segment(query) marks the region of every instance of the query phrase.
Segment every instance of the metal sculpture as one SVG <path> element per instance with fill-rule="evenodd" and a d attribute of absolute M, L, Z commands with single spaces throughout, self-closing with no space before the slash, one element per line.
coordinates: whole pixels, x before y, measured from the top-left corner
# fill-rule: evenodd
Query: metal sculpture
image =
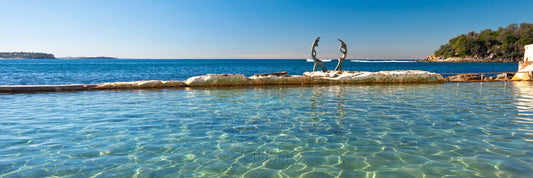
<path fill-rule="evenodd" d="M 315 47 L 317 47 L 320 40 L 320 37 L 317 37 L 313 43 L 312 47 L 311 56 L 314 62 L 313 72 L 315 72 L 318 70 L 318 66 L 320 66 L 323 72 L 327 72 L 328 71 L 327 69 L 321 60 L 316 58 L 316 52 Z M 338 59 L 338 63 L 335 69 L 335 71 L 342 71 L 342 64 L 345 59 L 347 55 L 347 49 L 346 45 L 342 40 L 338 39 L 340 41 L 341 45 L 339 48 L 340 51 L 343 55 Z"/>
<path fill-rule="evenodd" d="M 316 58 L 316 54 L 315 47 L 319 46 L 318 45 L 318 43 L 320 39 L 320 37 L 316 38 L 312 45 L 312 50 L 311 54 L 312 58 L 315 63 L 313 68 L 313 72 L 317 71 L 318 67 L 319 64 L 320 66 L 321 67 L 323 72 L 326 72 L 327 70 L 327 69 L 321 60 L 320 60 Z"/>
<path fill-rule="evenodd" d="M 347 55 L 347 49 L 346 45 L 342 40 L 338 39 L 340 41 L 341 45 L 339 48 L 340 52 L 344 55 L 338 59 L 338 63 L 335 69 L 335 71 L 342 71 L 342 64 L 345 59 Z"/>

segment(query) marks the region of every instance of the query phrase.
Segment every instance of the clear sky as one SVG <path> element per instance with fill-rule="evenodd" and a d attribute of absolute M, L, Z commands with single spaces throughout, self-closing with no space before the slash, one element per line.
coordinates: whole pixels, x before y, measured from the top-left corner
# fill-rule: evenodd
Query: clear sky
<path fill-rule="evenodd" d="M 425 58 L 453 37 L 471 31 L 480 31 L 487 28 L 496 29 L 514 23 L 528 22 L 533 24 L 533 0 L 413 0 L 409 1 L 393 0 L 357 0 L 347 1 L 325 0 L 321 1 L 307 0 L 156 0 L 0 0 L 0 51 L 7 52 L 20 51 L 53 53 L 56 57 L 77 56 L 107 56 L 125 58 L 161 58 L 182 59 L 213 58 L 232 59 L 236 58 L 297 59 L 310 58 L 310 47 L 316 37 L 322 37 L 317 52 L 319 58 L 336 58 L 340 56 L 338 37 L 347 43 L 349 59 L 390 59 Z"/>

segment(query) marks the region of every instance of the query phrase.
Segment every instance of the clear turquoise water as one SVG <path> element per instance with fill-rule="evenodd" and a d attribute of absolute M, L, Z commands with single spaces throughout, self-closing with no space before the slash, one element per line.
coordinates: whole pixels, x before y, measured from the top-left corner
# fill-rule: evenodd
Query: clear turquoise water
<path fill-rule="evenodd" d="M 384 85 L 294 86 L 136 90 L 19 94 L 0 94 L 0 177 L 41 177 L 50 176 L 73 177 L 297 177 L 474 177 L 529 177 L 533 169 L 533 84 L 525 82 L 497 82 L 493 83 L 467 83 Z"/>

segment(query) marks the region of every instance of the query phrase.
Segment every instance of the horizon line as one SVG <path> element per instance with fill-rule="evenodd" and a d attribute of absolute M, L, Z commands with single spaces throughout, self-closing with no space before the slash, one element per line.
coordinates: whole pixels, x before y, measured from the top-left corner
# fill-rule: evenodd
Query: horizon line
<path fill-rule="evenodd" d="M 118 59 L 153 59 L 158 60 L 156 59 L 165 60 L 233 60 L 237 59 L 250 60 L 302 60 L 311 59 L 309 58 L 132 58 L 124 57 L 126 58 L 118 57 L 101 56 L 97 56 L 95 57 L 88 57 L 86 58 L 91 58 L 104 57 Z M 405 60 L 419 60 L 423 58 L 351 58 L 349 59 L 344 59 L 347 60 L 396 60 L 400 59 Z M 56 57 L 56 59 L 62 59 L 75 58 L 77 57 Z M 339 60 L 337 59 L 319 59 L 322 60 Z M 79 57 L 82 58 L 84 57 Z"/>

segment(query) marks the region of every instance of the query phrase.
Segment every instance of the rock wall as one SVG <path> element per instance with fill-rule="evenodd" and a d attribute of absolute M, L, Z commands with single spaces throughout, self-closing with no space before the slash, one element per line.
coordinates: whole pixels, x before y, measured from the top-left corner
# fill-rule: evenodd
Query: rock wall
<path fill-rule="evenodd" d="M 203 76 L 198 76 L 189 78 L 185 82 L 189 87 L 206 86 L 222 86 L 257 85 L 291 85 L 314 84 L 346 84 L 369 83 L 405 83 L 444 82 L 444 78 L 439 74 L 416 70 L 407 70 L 405 71 L 391 71 L 367 72 L 335 71 L 330 71 L 324 72 L 320 71 L 314 72 L 306 72 L 302 75 L 293 75 L 289 76 L 273 74 L 274 75 L 255 75 L 248 78 L 241 74 L 210 74 Z"/>
<path fill-rule="evenodd" d="M 123 82 L 105 83 L 99 84 L 94 87 L 94 89 L 132 89 L 151 88 L 162 88 L 179 87 L 183 87 L 187 86 L 184 82 L 180 81 L 166 81 L 154 80 L 151 80 L 147 81 L 143 81 L 127 82 Z"/>
<path fill-rule="evenodd" d="M 444 82 L 444 78 L 439 74 L 416 70 L 406 70 L 404 71 L 388 71 L 372 72 L 348 71 L 306 72 L 302 75 L 289 75 L 285 72 L 266 74 L 257 74 L 248 78 L 242 74 L 209 74 L 202 76 L 191 77 L 184 81 L 167 81 L 153 80 L 145 81 L 123 82 L 106 83 L 91 85 L 64 85 L 42 86 L 0 86 L 0 92 L 22 92 L 45 91 L 73 91 L 96 90 L 119 89 L 135 89 L 158 88 L 187 87 L 224 86 L 274 85 L 293 85 L 316 84 L 347 84 L 370 83 L 439 83 Z"/>
<path fill-rule="evenodd" d="M 248 79 L 245 75 L 241 74 L 208 74 L 204 76 L 197 76 L 189 78 L 185 81 L 186 85 L 191 87 L 202 86 L 231 86 L 248 85 L 249 83 Z"/>

